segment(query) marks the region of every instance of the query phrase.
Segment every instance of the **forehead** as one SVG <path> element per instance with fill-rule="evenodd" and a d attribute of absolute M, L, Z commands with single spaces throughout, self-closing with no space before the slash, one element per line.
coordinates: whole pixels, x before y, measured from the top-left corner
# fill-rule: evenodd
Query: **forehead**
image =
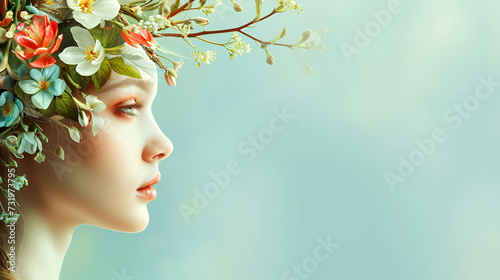
<path fill-rule="evenodd" d="M 124 75 L 119 74 L 114 71 L 113 70 L 108 80 L 99 91 L 107 92 L 120 90 L 124 90 L 134 87 L 138 88 L 142 91 L 153 94 L 157 88 L 157 80 L 156 73 L 152 76 L 140 70 L 141 79 L 132 78 Z"/>

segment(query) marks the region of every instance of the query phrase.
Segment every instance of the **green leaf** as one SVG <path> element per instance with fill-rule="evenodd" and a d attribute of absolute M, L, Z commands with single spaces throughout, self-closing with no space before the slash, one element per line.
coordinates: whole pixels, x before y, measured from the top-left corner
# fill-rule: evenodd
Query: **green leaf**
<path fill-rule="evenodd" d="M 25 132 L 27 132 L 29 128 L 28 125 L 24 124 L 23 119 L 21 119 L 21 121 L 19 123 Z"/>
<path fill-rule="evenodd" d="M 75 83 L 79 85 L 82 90 L 85 89 L 90 80 L 90 77 L 88 76 L 82 76 L 76 72 L 76 66 L 78 65 L 68 65 L 68 72 L 70 77 Z"/>
<path fill-rule="evenodd" d="M 131 65 L 125 64 L 125 63 L 122 57 L 116 57 L 109 60 L 112 70 L 119 74 L 127 76 L 138 79 L 142 79 L 142 77 L 137 67 Z"/>
<path fill-rule="evenodd" d="M 9 73 L 10 76 L 14 79 L 18 80 L 25 76 L 29 75 L 28 63 L 27 65 L 26 61 L 22 60 L 13 52 L 9 52 L 8 57 L 8 62 L 7 69 Z"/>
<path fill-rule="evenodd" d="M 106 48 L 104 49 L 106 54 L 120 54 L 122 48 L 126 46 L 123 44 L 115 47 L 110 48 Z"/>
<path fill-rule="evenodd" d="M 14 91 L 17 97 L 26 103 L 29 99 L 30 101 L 30 95 L 27 94 L 23 91 L 19 85 L 19 82 L 18 82 L 15 84 Z"/>
<path fill-rule="evenodd" d="M 75 105 L 72 97 L 69 93 L 65 92 L 61 95 L 62 96 L 56 97 L 56 107 L 57 113 L 67 118 L 71 119 L 75 121 L 78 121 L 78 110 Z"/>
<path fill-rule="evenodd" d="M 9 41 L 0 47 L 0 50 L 2 54 L 0 62 L 0 72 L 5 70 L 8 64 L 8 55 L 10 48 L 11 44 L 11 40 L 9 40 Z"/>
<path fill-rule="evenodd" d="M 97 93 L 100 89 L 105 83 L 109 78 L 111 74 L 111 66 L 109 60 L 105 59 L 104 59 L 99 69 L 96 73 L 91 76 L 91 79 L 94 84 Z"/>
<path fill-rule="evenodd" d="M 113 27 L 109 29 L 94 28 L 89 30 L 91 34 L 95 39 L 99 40 L 104 48 L 111 48 L 119 46 L 124 44 L 125 42 L 121 34 L 121 30 L 117 27 Z"/>

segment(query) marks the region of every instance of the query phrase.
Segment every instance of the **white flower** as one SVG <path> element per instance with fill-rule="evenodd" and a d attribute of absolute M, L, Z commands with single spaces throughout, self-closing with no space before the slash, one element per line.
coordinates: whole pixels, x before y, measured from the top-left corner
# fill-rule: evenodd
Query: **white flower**
<path fill-rule="evenodd" d="M 89 76 L 97 72 L 101 64 L 105 57 L 105 52 L 99 40 L 94 40 L 94 39 L 88 30 L 74 25 L 70 30 L 78 46 L 78 47 L 71 46 L 65 48 L 63 52 L 59 56 L 63 62 L 69 65 L 77 65 L 76 69 L 77 73 L 83 76 Z"/>
<path fill-rule="evenodd" d="M 88 29 L 94 28 L 96 26 L 103 20 L 110 20 L 114 18 L 118 13 L 120 8 L 120 4 L 115 0 L 68 0 L 67 2 L 69 7 L 73 10 L 73 15 L 74 19 Z"/>
<path fill-rule="evenodd" d="M 94 136 L 103 129 L 104 125 L 104 121 L 102 117 L 94 113 L 97 113 L 105 110 L 106 109 L 106 105 L 95 96 L 93 95 L 87 95 L 86 98 L 86 102 L 88 106 L 93 110 L 91 111 L 92 117 L 92 131 Z"/>

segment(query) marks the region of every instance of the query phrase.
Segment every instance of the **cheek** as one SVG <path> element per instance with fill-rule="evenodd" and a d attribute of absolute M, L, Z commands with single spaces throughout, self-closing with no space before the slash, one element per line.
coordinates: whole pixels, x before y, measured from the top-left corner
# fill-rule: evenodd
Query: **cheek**
<path fill-rule="evenodd" d="M 137 178 L 136 173 L 140 171 L 136 169 L 141 164 L 141 146 L 138 138 L 133 135 L 128 127 L 116 127 L 116 129 L 108 130 L 106 129 L 100 132 L 97 136 L 90 138 L 91 148 L 87 156 L 83 157 L 82 165 L 87 172 L 96 179 L 100 179 L 106 182 L 113 181 L 128 181 L 132 178 Z"/>
<path fill-rule="evenodd" d="M 144 221 L 144 205 L 137 199 L 136 190 L 144 180 L 142 169 L 142 150 L 140 134 L 135 131 L 136 127 L 129 124 L 121 124 L 112 129 L 105 129 L 94 137 L 85 137 L 80 144 L 73 145 L 78 154 L 78 147 L 84 147 L 85 153 L 79 165 L 69 177 L 68 185 L 70 189 L 70 195 L 85 213 L 90 213 L 91 221 L 100 226 L 112 226 L 116 223 L 115 227 L 134 221 Z"/>

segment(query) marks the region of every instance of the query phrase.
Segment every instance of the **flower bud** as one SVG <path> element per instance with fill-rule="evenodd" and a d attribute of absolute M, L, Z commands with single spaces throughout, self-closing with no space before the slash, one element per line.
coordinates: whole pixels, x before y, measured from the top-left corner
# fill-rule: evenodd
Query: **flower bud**
<path fill-rule="evenodd" d="M 169 86 L 176 86 L 176 78 L 169 74 L 169 71 L 168 71 L 166 72 L 165 72 L 164 76 L 166 81 Z"/>
<path fill-rule="evenodd" d="M 58 145 L 55 152 L 54 153 L 55 156 L 63 160 L 64 160 L 65 156 L 65 153 L 63 148 L 59 145 Z"/>
<path fill-rule="evenodd" d="M 262 10 L 262 8 L 264 0 L 255 0 L 256 8 L 256 18 L 255 16 L 254 21 L 259 21 L 261 16 Z"/>
<path fill-rule="evenodd" d="M 209 20 L 205 18 L 201 17 L 198 17 L 194 19 L 194 22 L 198 25 L 207 25 L 209 24 Z"/>
<path fill-rule="evenodd" d="M 170 13 L 171 12 L 170 5 L 169 1 L 165 0 L 164 0 L 160 2 L 159 13 L 161 15 L 164 17 L 167 17 Z"/>
<path fill-rule="evenodd" d="M 305 31 L 301 36 L 301 37 L 297 43 L 293 44 L 293 46 L 297 46 L 303 43 L 309 39 L 312 33 L 312 31 L 308 29 L 308 30 Z"/>
<path fill-rule="evenodd" d="M 87 127 L 89 123 L 89 120 L 84 110 L 79 110 L 78 113 L 78 120 L 81 126 L 83 127 Z"/>
<path fill-rule="evenodd" d="M 282 32 L 275 38 L 268 43 L 271 45 L 273 45 L 274 44 L 281 39 L 286 35 L 286 28 L 284 28 Z"/>
<path fill-rule="evenodd" d="M 234 2 L 233 5 L 234 10 L 237 12 L 242 12 L 243 10 L 242 6 L 238 3 L 236 2 Z"/>
<path fill-rule="evenodd" d="M 199 3 L 199 8 L 201 11 L 201 7 L 202 8 L 206 5 L 207 1 L 208 0 L 200 0 Z"/>
<path fill-rule="evenodd" d="M 266 54 L 266 61 L 269 65 L 273 65 L 274 63 L 274 58 L 268 49 L 269 48 L 265 48 Z"/>
<path fill-rule="evenodd" d="M 170 67 L 167 72 L 167 73 L 177 79 L 178 77 L 178 76 L 175 70 L 174 69 L 170 69 Z"/>

